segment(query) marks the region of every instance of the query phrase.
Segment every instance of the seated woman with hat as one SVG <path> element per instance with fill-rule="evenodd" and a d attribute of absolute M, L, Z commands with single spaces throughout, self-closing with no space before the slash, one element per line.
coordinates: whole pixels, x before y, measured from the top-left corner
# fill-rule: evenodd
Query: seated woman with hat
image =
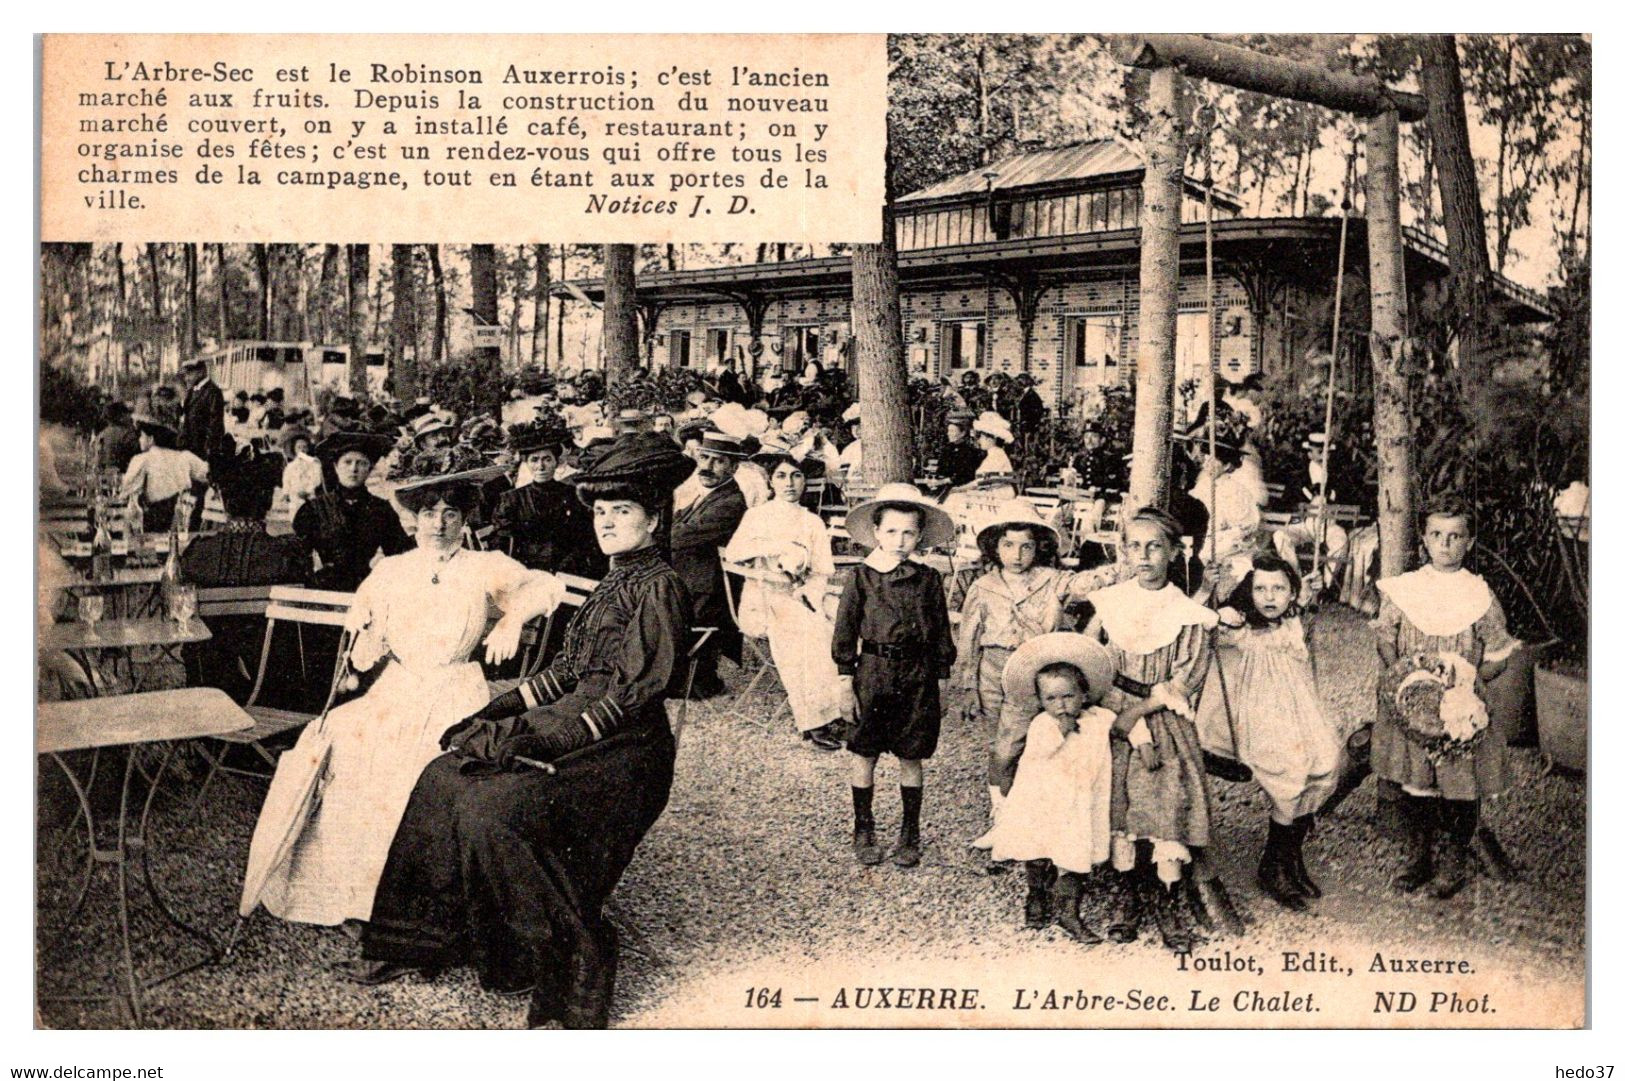
<path fill-rule="evenodd" d="M 317 762 L 328 756 L 328 777 L 316 808 L 281 861 L 273 866 L 261 899 L 271 914 L 291 921 L 328 925 L 368 918 L 393 834 L 420 771 L 441 752 L 441 735 L 489 700 L 484 671 L 470 656 L 483 639 L 486 660 L 498 665 L 516 653 L 523 624 L 558 607 L 565 589 L 551 574 L 528 570 L 506 554 L 463 549 L 464 524 L 479 500 L 478 484 L 492 469 L 415 478 L 399 486 L 395 495 L 416 518 L 416 549 L 381 560 L 359 587 L 345 621 L 345 632 L 354 636 L 346 661 L 358 673 L 383 668 L 365 694 L 333 709 L 322 722 L 308 726 L 293 749 L 282 757 L 253 838 L 250 867 L 271 861 L 288 828 L 283 814 Z M 488 613 L 494 605 L 503 615 L 487 634 Z"/>
<path fill-rule="evenodd" d="M 119 496 L 120 501 L 137 500 L 142 508 L 144 530 L 151 532 L 161 532 L 169 529 L 173 521 L 178 496 L 205 482 L 209 472 L 209 465 L 192 452 L 177 449 L 179 434 L 174 427 L 149 414 L 135 417 L 141 451 L 130 460 L 120 487 Z"/>
<path fill-rule="evenodd" d="M 494 547 L 507 552 L 529 568 L 568 573 L 599 579 L 607 568 L 593 533 L 590 512 L 576 499 L 574 487 L 555 478 L 567 432 L 558 422 L 538 421 L 510 427 L 507 434 L 510 449 L 520 460 L 520 474 L 514 487 L 500 495 L 494 515 Z"/>
<path fill-rule="evenodd" d="M 1014 434 L 1008 420 L 996 412 L 984 410 L 972 425 L 980 447 L 984 452 L 983 461 L 976 467 L 975 476 L 978 480 L 987 477 L 1007 478 L 1014 475 L 1014 468 L 1004 448 L 1014 442 Z"/>
<path fill-rule="evenodd" d="M 663 554 L 660 537 L 669 521 L 672 489 L 695 468 L 665 437 L 650 433 L 621 439 L 575 481 L 580 498 L 592 507 L 595 532 L 611 570 L 568 623 L 560 652 L 543 674 L 494 700 L 442 737 L 450 751 L 423 770 L 393 843 L 353 977 L 373 984 L 410 972 L 472 962 L 488 990 L 530 994 L 529 1025 L 607 1026 L 618 953 L 614 929 L 601 910 L 640 842 L 666 806 L 677 749 L 663 709 L 668 690 L 680 675 L 691 616 L 686 589 Z"/>
<path fill-rule="evenodd" d="M 314 441 L 309 431 L 301 427 L 291 427 L 284 430 L 280 438 L 280 447 L 286 463 L 282 471 L 280 487 L 288 500 L 290 517 L 296 516 L 301 507 L 322 488 L 324 477 L 323 465 L 313 452 Z"/>
<path fill-rule="evenodd" d="M 810 464 L 782 444 L 765 447 L 753 460 L 769 474 L 773 498 L 746 511 L 725 550 L 725 558 L 736 563 L 752 562 L 770 577 L 746 580 L 741 590 L 737 607 L 741 631 L 755 638 L 766 637 L 798 730 L 815 748 L 829 752 L 842 749 L 836 726 L 842 711 L 840 684 L 831 653 L 834 625 L 824 612 L 824 601 L 834 569 L 829 533 L 821 518 L 801 505 Z"/>
<path fill-rule="evenodd" d="M 324 471 L 323 489 L 301 507 L 293 518 L 293 529 L 320 563 L 312 579 L 317 589 L 351 592 L 368 576 L 374 557 L 401 554 L 413 546 L 390 502 L 367 491 L 366 482 L 379 458 L 389 449 L 389 438 L 362 432 L 337 432 L 322 440 L 316 449 Z"/>

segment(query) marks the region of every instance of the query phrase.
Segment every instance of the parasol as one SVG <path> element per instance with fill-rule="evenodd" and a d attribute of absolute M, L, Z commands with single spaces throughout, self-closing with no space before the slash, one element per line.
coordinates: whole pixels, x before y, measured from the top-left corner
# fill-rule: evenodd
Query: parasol
<path fill-rule="evenodd" d="M 354 644 L 354 633 L 346 631 L 340 646 L 340 656 L 323 710 L 294 748 L 283 754 L 278 763 L 278 780 L 285 770 L 296 771 L 284 784 L 273 783 L 255 827 L 239 907 L 240 918 L 248 919 L 259 905 L 272 874 L 285 862 L 319 803 L 328 773 L 332 750 L 332 737 L 324 725 L 339 687 L 349 667 L 349 656 Z"/>

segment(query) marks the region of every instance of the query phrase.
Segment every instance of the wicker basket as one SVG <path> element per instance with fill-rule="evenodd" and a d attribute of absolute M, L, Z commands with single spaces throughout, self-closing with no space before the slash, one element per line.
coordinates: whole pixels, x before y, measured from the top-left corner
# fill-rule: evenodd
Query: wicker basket
<path fill-rule="evenodd" d="M 1544 757 L 1557 767 L 1578 772 L 1586 771 L 1589 698 L 1588 681 L 1581 677 L 1566 675 L 1547 668 L 1536 667 L 1534 681 L 1540 746 Z"/>

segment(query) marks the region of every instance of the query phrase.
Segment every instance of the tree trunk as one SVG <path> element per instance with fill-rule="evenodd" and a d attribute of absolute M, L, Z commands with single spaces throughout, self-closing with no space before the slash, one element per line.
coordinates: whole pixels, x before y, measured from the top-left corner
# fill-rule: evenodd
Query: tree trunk
<path fill-rule="evenodd" d="M 265 244 L 252 244 L 251 249 L 255 264 L 259 288 L 257 299 L 257 321 L 256 338 L 267 341 L 270 337 L 270 299 L 271 285 L 270 252 L 269 246 Z"/>
<path fill-rule="evenodd" d="M 548 362 L 548 339 L 550 318 L 551 248 L 549 244 L 536 244 L 534 248 L 536 267 L 533 323 L 531 345 L 531 363 L 546 369 Z"/>
<path fill-rule="evenodd" d="M 443 362 L 447 343 L 448 304 L 443 270 L 438 244 L 431 244 L 427 246 L 431 268 L 432 280 L 435 296 L 435 318 L 433 339 L 431 345 L 431 360 L 433 364 L 438 365 Z"/>
<path fill-rule="evenodd" d="M 393 292 L 393 305 L 391 323 L 391 353 L 390 360 L 396 396 L 407 403 L 414 400 L 418 392 L 418 378 L 416 358 L 417 340 L 417 317 L 413 264 L 415 256 L 414 246 L 409 244 L 394 244 L 391 253 Z"/>
<path fill-rule="evenodd" d="M 907 375 L 901 323 L 896 243 L 891 206 L 882 207 L 882 238 L 879 244 L 855 244 L 852 249 L 853 302 L 852 323 L 858 392 L 863 411 L 863 481 L 870 485 L 913 480 L 912 449 L 908 419 Z"/>
<path fill-rule="evenodd" d="M 1498 272 L 1504 271 L 1511 230 L 1506 209 L 1506 191 L 1508 146 L 1512 121 L 1512 105 L 1504 99 L 1511 96 L 1514 75 L 1515 47 L 1513 39 L 1509 38 L 1506 43 L 1501 83 L 1504 89 L 1500 120 L 1497 131 L 1497 147 L 1495 224 L 1496 242 L 1493 269 Z"/>
<path fill-rule="evenodd" d="M 198 319 L 198 256 L 196 243 L 187 242 L 183 247 L 185 282 L 185 303 L 183 333 L 183 347 L 188 356 L 194 355 L 200 351 Z"/>
<path fill-rule="evenodd" d="M 623 373 L 638 368 L 638 333 L 635 274 L 636 247 L 632 245 L 613 244 L 604 246 L 604 299 L 602 340 L 606 385 L 612 385 Z"/>
<path fill-rule="evenodd" d="M 341 246 L 337 244 L 325 244 L 321 267 L 317 303 L 317 335 L 320 342 L 327 343 L 330 339 L 330 327 L 329 320 L 333 307 L 333 292 Z"/>
<path fill-rule="evenodd" d="M 231 338 L 229 274 L 225 245 L 221 243 L 213 245 L 216 254 L 219 304 L 219 326 L 222 345 Z"/>
<path fill-rule="evenodd" d="M 162 291 L 158 257 L 159 244 L 149 242 L 145 247 L 150 285 L 150 292 L 152 319 L 151 331 L 148 336 L 149 347 L 158 371 L 163 372 L 164 313 Z"/>
<path fill-rule="evenodd" d="M 1397 108 L 1402 119 L 1415 122 L 1425 118 L 1429 107 L 1419 95 L 1391 90 L 1372 77 L 1328 70 L 1308 63 L 1277 57 L 1193 35 L 1155 34 L 1132 37 L 1118 55 L 1129 65 L 1153 69 L 1176 65 L 1188 76 L 1208 79 L 1229 86 L 1318 105 L 1363 116 L 1372 116 Z"/>
<path fill-rule="evenodd" d="M 477 326 L 500 327 L 499 293 L 495 246 L 490 244 L 470 245 L 470 277 L 472 292 L 472 311 Z M 477 404 L 491 412 L 493 416 L 500 417 L 501 405 L 501 345 L 478 346 L 474 351 L 474 363 L 481 369 L 489 395 L 485 401 Z"/>
<path fill-rule="evenodd" d="M 1412 488 L 1414 472 L 1414 418 L 1411 397 L 1411 348 L 1408 335 L 1402 237 L 1399 220 L 1398 117 L 1394 112 L 1371 120 L 1367 134 L 1367 207 L 1371 309 L 1371 354 L 1373 377 L 1373 425 L 1378 465 L 1378 521 L 1382 578 L 1406 572 L 1415 547 L 1414 501 Z"/>
<path fill-rule="evenodd" d="M 1430 133 L 1441 196 L 1450 265 L 1450 303 L 1461 368 L 1471 381 L 1480 379 L 1479 363 L 1484 343 L 1484 323 L 1488 307 L 1489 260 L 1484 219 L 1469 140 L 1459 65 L 1454 39 L 1448 35 L 1425 35 L 1418 42 L 1422 63 L 1422 85 L 1428 103 Z"/>
<path fill-rule="evenodd" d="M 977 48 L 974 75 L 977 84 L 978 104 L 977 124 L 978 146 L 978 165 L 985 168 L 991 161 L 991 126 L 989 81 L 987 67 L 987 41 L 985 35 L 980 35 Z"/>
<path fill-rule="evenodd" d="M 296 290 L 296 302 L 294 306 L 294 314 L 297 321 L 295 327 L 297 338 L 300 342 L 310 341 L 309 294 L 305 262 L 306 258 L 306 249 L 304 244 L 290 245 L 288 253 L 293 264 Z"/>
<path fill-rule="evenodd" d="M 1145 133 L 1142 140 L 1146 157 L 1141 214 L 1140 305 L 1135 418 L 1130 489 L 1125 515 L 1147 506 L 1165 507 L 1168 492 L 1173 404 L 1179 274 L 1179 242 L 1184 136 L 1179 109 L 1179 75 L 1173 68 L 1157 68 L 1151 73 Z"/>
<path fill-rule="evenodd" d="M 564 361 L 565 331 L 565 306 L 562 298 L 556 326 L 556 335 L 554 357 L 554 366 L 562 366 Z M 564 245 L 560 245 L 559 252 L 559 281 L 568 281 L 567 250 Z"/>
<path fill-rule="evenodd" d="M 348 312 L 347 339 L 350 352 L 348 364 L 348 388 L 354 394 L 363 394 L 367 389 L 366 353 L 368 344 L 369 308 L 370 250 L 367 244 L 352 244 L 347 246 L 348 296 Z"/>

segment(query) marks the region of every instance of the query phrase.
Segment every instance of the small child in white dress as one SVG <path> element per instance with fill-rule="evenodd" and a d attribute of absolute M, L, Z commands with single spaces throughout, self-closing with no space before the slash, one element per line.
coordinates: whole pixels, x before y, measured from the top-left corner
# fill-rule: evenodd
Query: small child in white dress
<path fill-rule="evenodd" d="M 1071 938 L 1092 946 L 1103 939 L 1082 921 L 1078 912 L 1084 876 L 1109 859 L 1111 842 L 1112 736 L 1128 738 L 1149 768 L 1155 769 L 1156 748 L 1141 718 L 1152 706 L 1137 702 L 1119 717 L 1097 704 L 1113 684 L 1115 668 L 1109 652 L 1101 643 L 1081 634 L 1061 632 L 1034 637 L 1015 651 L 1004 670 L 1005 695 L 1032 717 L 1014 780 L 989 835 L 994 860 L 1023 860 L 1027 875 L 1026 926 L 1037 931 L 1054 920 Z"/>

